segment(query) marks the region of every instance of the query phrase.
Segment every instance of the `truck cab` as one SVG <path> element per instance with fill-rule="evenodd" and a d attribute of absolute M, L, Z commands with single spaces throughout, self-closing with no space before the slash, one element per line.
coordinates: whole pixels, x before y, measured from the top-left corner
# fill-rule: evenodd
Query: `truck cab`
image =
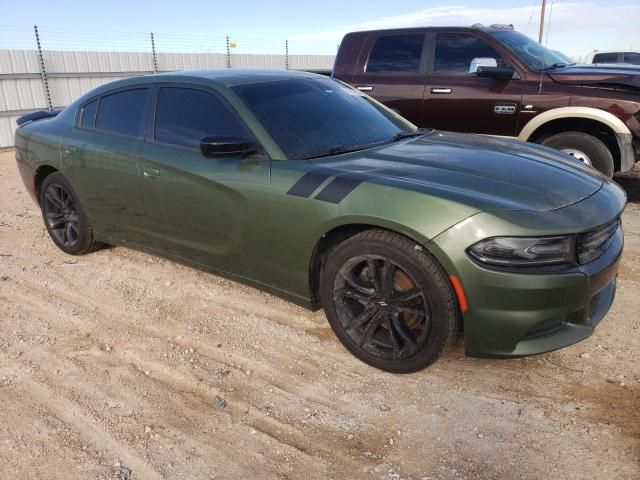
<path fill-rule="evenodd" d="M 470 27 L 433 27 L 357 32 L 347 34 L 340 45 L 332 76 L 348 83 L 390 107 L 418 126 L 445 130 L 510 137 L 543 144 L 563 151 L 596 168 L 610 177 L 617 171 L 628 171 L 640 157 L 640 68 L 628 66 L 609 66 L 605 68 L 572 65 L 563 57 L 505 25 L 482 26 L 476 25 Z"/>

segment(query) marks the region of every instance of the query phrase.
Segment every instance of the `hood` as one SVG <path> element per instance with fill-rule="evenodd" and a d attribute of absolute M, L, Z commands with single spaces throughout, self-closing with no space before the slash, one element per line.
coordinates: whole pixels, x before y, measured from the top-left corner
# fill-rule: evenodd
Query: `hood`
<path fill-rule="evenodd" d="M 640 89 L 640 66 L 623 64 L 592 64 L 588 65 L 574 65 L 556 69 L 547 72 L 550 78 L 558 83 L 576 85 L 592 85 L 596 84 L 611 85 L 623 85 Z"/>
<path fill-rule="evenodd" d="M 462 203 L 482 211 L 502 209 L 538 211 L 552 210 L 570 205 L 590 196 L 600 189 L 605 179 L 602 175 L 569 156 L 545 147 L 517 141 L 484 136 L 435 131 L 415 139 L 407 140 L 377 148 L 313 161 L 319 168 L 331 170 L 333 175 L 416 191 Z"/>

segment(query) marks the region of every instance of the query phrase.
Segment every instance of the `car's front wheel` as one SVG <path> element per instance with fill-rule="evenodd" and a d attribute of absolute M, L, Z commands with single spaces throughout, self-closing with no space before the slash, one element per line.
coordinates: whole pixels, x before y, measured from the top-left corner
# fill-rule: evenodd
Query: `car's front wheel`
<path fill-rule="evenodd" d="M 356 235 L 341 243 L 330 252 L 321 276 L 321 296 L 330 325 L 339 339 L 357 358 L 375 367 L 392 372 L 407 373 L 419 370 L 431 364 L 452 345 L 458 332 L 459 315 L 456 301 L 447 275 L 434 258 L 405 237 L 384 230 L 369 230 Z"/>
<path fill-rule="evenodd" d="M 61 172 L 55 172 L 45 178 L 40 189 L 40 204 L 43 218 L 47 231 L 56 245 L 66 253 L 73 255 L 81 255 L 89 253 L 101 248 L 103 244 L 94 239 L 93 232 L 76 194 L 68 181 Z"/>

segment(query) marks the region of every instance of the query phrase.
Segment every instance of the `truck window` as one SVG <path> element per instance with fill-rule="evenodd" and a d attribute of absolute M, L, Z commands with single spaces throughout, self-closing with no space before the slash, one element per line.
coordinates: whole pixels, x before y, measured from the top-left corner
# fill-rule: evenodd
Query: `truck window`
<path fill-rule="evenodd" d="M 375 42 L 368 60 L 366 67 L 366 72 L 371 73 L 386 73 L 417 74 L 419 71 L 423 45 L 424 41 L 424 34 L 412 34 L 410 35 L 404 35 L 386 36 L 378 38 Z"/>
<path fill-rule="evenodd" d="M 602 53 L 596 54 L 594 55 L 592 63 L 617 63 L 618 61 L 618 53 L 613 52 L 615 53 Z"/>
<path fill-rule="evenodd" d="M 501 55 L 493 48 L 476 36 L 468 34 L 452 33 L 441 33 L 436 36 L 435 56 L 433 72 L 436 75 L 469 75 L 469 67 L 472 60 L 477 57 L 490 57 L 496 59 L 498 67 L 504 67 L 505 63 Z"/>
<path fill-rule="evenodd" d="M 634 52 L 624 52 L 623 57 L 624 64 L 625 63 L 637 65 L 640 65 L 640 53 Z"/>

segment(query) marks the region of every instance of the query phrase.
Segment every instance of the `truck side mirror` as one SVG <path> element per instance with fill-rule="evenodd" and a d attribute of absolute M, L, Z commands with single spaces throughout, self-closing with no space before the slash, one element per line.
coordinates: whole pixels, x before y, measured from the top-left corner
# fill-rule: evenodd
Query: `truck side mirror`
<path fill-rule="evenodd" d="M 497 67 L 497 59 L 490 57 L 477 57 L 472 59 L 469 69 L 469 74 L 476 74 L 479 67 Z"/>

